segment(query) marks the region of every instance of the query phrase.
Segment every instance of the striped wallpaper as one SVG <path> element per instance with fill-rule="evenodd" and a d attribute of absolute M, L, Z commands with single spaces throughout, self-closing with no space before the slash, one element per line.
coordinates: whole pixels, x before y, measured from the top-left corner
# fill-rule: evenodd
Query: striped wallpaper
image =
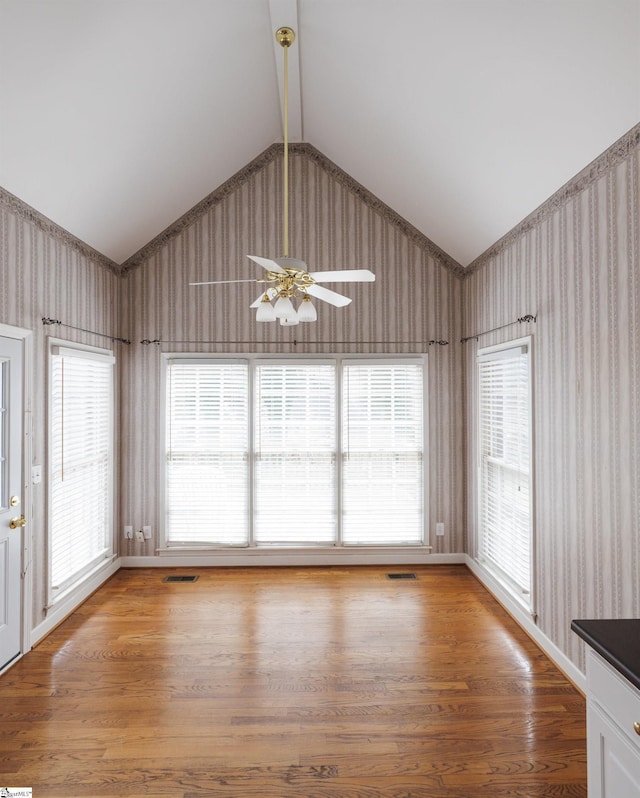
<path fill-rule="evenodd" d="M 118 336 L 120 280 L 114 264 L 30 208 L 6 191 L 0 189 L 0 323 L 33 330 L 32 417 L 32 463 L 43 466 L 43 482 L 32 489 L 32 521 L 30 528 L 32 539 L 33 622 L 34 628 L 45 616 L 47 563 L 45 558 L 46 544 L 46 400 L 47 336 L 108 348 L 112 343 L 107 339 L 57 325 L 42 325 L 42 317 L 55 319 L 66 325 Z"/>
<path fill-rule="evenodd" d="M 571 618 L 640 617 L 640 205 L 640 126 L 636 127 L 471 267 L 471 272 L 464 282 L 464 336 L 496 327 L 529 313 L 537 315 L 537 322 L 513 327 L 464 343 L 469 404 L 467 409 L 468 479 L 468 552 L 476 554 L 476 514 L 475 425 L 476 411 L 475 354 L 478 348 L 531 334 L 533 338 L 534 435 L 536 536 L 536 584 L 538 623 L 543 633 L 584 671 L 583 645 L 570 630 Z"/>

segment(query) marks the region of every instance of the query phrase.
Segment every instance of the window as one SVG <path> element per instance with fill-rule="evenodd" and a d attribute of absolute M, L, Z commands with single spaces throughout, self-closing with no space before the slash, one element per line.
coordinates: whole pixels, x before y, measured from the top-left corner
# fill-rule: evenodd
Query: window
<path fill-rule="evenodd" d="M 424 541 L 424 359 L 369 360 L 350 358 L 285 359 L 249 358 L 244 360 L 174 357 L 167 359 L 167 494 L 165 541 L 168 546 L 322 546 L 351 545 L 421 545 Z"/>
<path fill-rule="evenodd" d="M 168 370 L 167 483 L 167 537 L 175 545 L 223 544 L 233 546 L 246 544 L 249 507 L 248 424 L 248 364 L 231 361 L 215 362 L 192 360 L 170 361 Z"/>
<path fill-rule="evenodd" d="M 335 363 L 309 363 L 255 364 L 255 515 L 255 540 L 257 544 L 332 544 L 335 538 L 336 518 L 335 498 L 336 404 L 336 374 Z"/>
<path fill-rule="evenodd" d="M 49 459 L 49 583 L 50 601 L 54 600 L 113 554 L 112 518 L 113 502 L 113 445 L 114 357 L 104 350 L 52 345 L 50 359 L 50 436 Z"/>
<path fill-rule="evenodd" d="M 423 537 L 423 417 L 422 364 L 376 363 L 345 363 L 343 382 L 344 395 L 343 408 L 343 541 L 349 544 L 373 543 L 419 544 Z"/>
<path fill-rule="evenodd" d="M 480 561 L 496 573 L 516 598 L 530 608 L 531 604 L 532 523 L 531 518 L 531 432 L 530 346 L 528 341 L 520 341 L 480 352 L 478 359 L 479 387 L 479 539 L 478 553 Z"/>

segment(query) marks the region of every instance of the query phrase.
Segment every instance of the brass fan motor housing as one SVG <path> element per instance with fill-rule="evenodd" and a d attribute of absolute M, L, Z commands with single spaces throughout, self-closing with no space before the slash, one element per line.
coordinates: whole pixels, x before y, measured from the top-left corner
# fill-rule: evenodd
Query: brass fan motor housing
<path fill-rule="evenodd" d="M 279 295 L 284 296 L 294 296 L 298 293 L 305 293 L 307 288 L 316 282 L 308 273 L 301 270 L 290 268 L 286 268 L 286 274 L 267 271 L 265 278 L 262 282 L 274 283 Z"/>

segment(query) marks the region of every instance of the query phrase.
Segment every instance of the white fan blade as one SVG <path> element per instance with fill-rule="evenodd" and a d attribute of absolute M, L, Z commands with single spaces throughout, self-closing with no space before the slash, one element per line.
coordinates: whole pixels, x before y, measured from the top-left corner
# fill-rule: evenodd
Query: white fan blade
<path fill-rule="evenodd" d="M 277 273 L 286 273 L 285 269 L 280 266 L 277 261 L 274 260 L 252 255 L 248 255 L 248 257 L 259 265 L 266 270 Z"/>
<path fill-rule="evenodd" d="M 236 280 L 226 280 L 216 281 L 196 282 L 192 282 L 188 284 L 191 286 L 211 285 L 218 284 L 234 283 L 249 282 L 259 282 L 254 279 L 238 279 Z"/>
<path fill-rule="evenodd" d="M 356 270 L 344 270 L 316 272 L 311 272 L 309 276 L 313 278 L 316 282 L 370 282 L 375 281 L 375 276 L 371 271 L 364 269 Z"/>
<path fill-rule="evenodd" d="M 315 284 L 306 287 L 307 293 L 319 299 L 327 302 L 337 307 L 342 307 L 351 303 L 352 299 Z"/>
<path fill-rule="evenodd" d="M 278 291 L 275 287 L 269 287 L 266 291 L 261 293 L 259 297 L 249 306 L 252 308 L 257 308 L 261 303 L 263 299 L 265 293 L 267 293 L 270 301 L 277 295 Z"/>

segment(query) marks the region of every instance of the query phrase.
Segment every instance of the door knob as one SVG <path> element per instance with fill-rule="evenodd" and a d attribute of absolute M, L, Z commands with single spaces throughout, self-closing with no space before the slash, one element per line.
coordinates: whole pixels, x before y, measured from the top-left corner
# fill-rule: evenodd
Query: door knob
<path fill-rule="evenodd" d="M 10 520 L 9 527 L 12 529 L 20 528 L 25 526 L 27 522 L 26 523 L 26 519 L 23 515 L 18 518 L 13 518 Z"/>

